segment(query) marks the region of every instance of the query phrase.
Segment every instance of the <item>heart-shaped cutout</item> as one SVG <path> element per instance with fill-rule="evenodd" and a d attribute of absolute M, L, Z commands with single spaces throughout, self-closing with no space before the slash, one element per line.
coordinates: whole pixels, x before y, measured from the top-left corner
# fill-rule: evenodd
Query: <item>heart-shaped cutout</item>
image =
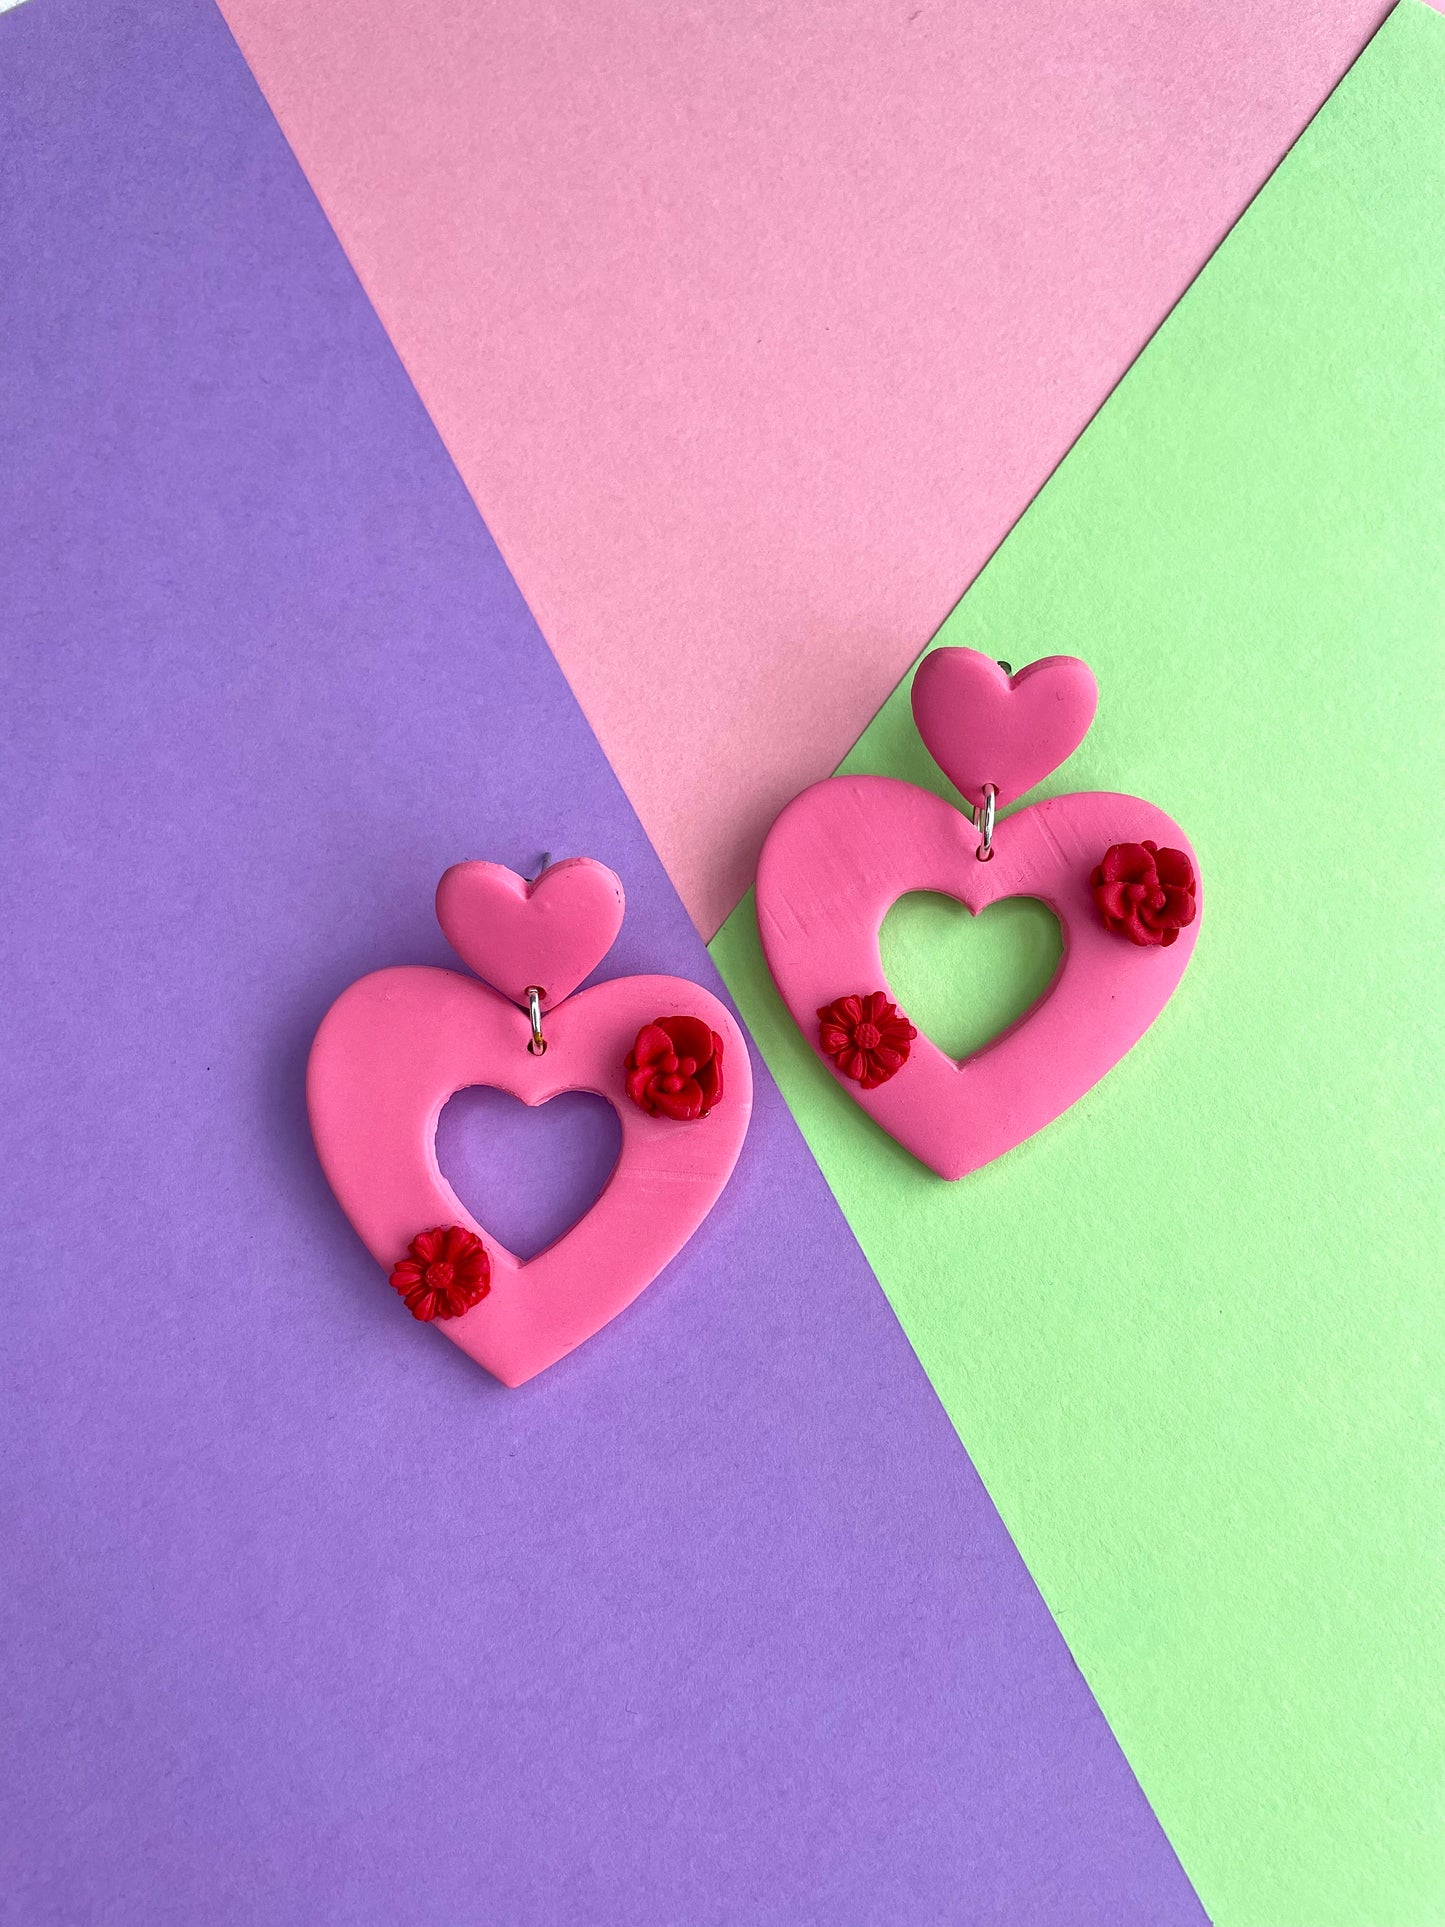
<path fill-rule="evenodd" d="M 482 1239 L 491 1260 L 491 1292 L 461 1316 L 437 1321 L 437 1329 L 508 1386 L 520 1385 L 590 1337 L 634 1300 L 686 1243 L 711 1209 L 736 1163 L 750 1117 L 753 1080 L 740 1027 L 719 1000 L 697 984 L 673 977 L 641 976 L 606 981 L 568 999 L 547 1018 L 545 1054 L 531 1055 L 528 1016 L 484 984 L 447 970 L 407 965 L 372 973 L 346 988 L 318 1028 L 307 1066 L 307 1101 L 317 1153 L 337 1199 L 373 1256 L 389 1273 L 419 1231 L 459 1224 Z M 468 1212 L 438 1167 L 434 1137 L 440 1113 L 452 1094 L 471 1085 L 489 1085 L 536 1106 L 565 1091 L 590 1091 L 612 1102 L 620 1121 L 621 1151 L 611 1176 L 591 1210 L 558 1240 L 525 1264 Z M 704 1116 L 681 1122 L 653 1116 L 626 1097 L 624 1062 L 644 1024 L 675 1013 L 699 1018 L 723 1039 L 723 1098 Z"/>
<path fill-rule="evenodd" d="M 558 1240 L 592 1208 L 616 1166 L 622 1143 L 616 1110 L 604 1099 L 588 1092 L 564 1092 L 535 1108 L 506 1092 L 482 1085 L 456 1092 L 443 1107 L 435 1134 L 436 1157 L 443 1177 L 474 1219 L 482 1223 L 520 1259 L 527 1263 Z"/>
<path fill-rule="evenodd" d="M 884 919 L 878 940 L 885 980 L 914 1025 L 956 1062 L 980 1050 L 1025 1015 L 1047 992 L 1061 960 L 1062 938 L 1058 921 L 1044 903 L 1020 895 L 995 902 L 975 916 L 959 900 L 937 893 L 912 892 L 893 904 Z"/>
<path fill-rule="evenodd" d="M 818 1010 L 842 997 L 887 988 L 879 947 L 879 929 L 890 906 L 910 890 L 950 895 L 975 912 L 1006 897 L 1037 897 L 1057 916 L 1063 935 L 1063 960 L 1045 997 L 984 1048 L 958 1064 L 922 1035 L 897 1073 L 871 1091 L 842 1078 L 843 1088 L 898 1142 L 946 1179 L 957 1178 L 1011 1149 L 1073 1104 L 1138 1041 L 1173 993 L 1193 952 L 1199 917 L 1168 947 L 1138 948 L 1107 928 L 1093 903 L 1089 879 L 1110 845 L 1147 840 L 1194 855 L 1176 823 L 1142 799 L 1109 793 L 1071 794 L 1030 805 L 998 823 L 991 861 L 978 861 L 979 833 L 958 810 L 931 793 L 889 777 L 855 776 L 825 780 L 796 797 L 776 819 L 759 858 L 756 907 L 763 950 L 778 989 L 805 1037 L 819 1050 Z"/>
<path fill-rule="evenodd" d="M 925 656 L 915 675 L 911 695 L 915 723 L 931 756 L 974 809 L 984 805 L 984 785 L 993 785 L 1000 807 L 1012 801 L 1043 780 L 1072 754 L 1087 733 L 1097 708 L 1097 684 L 1091 669 L 1077 657 L 1045 657 L 1012 675 L 991 658 L 963 647 L 942 647 Z"/>
<path fill-rule="evenodd" d="M 569 858 L 548 867 L 532 882 L 499 864 L 474 860 L 451 866 L 441 878 L 435 897 L 440 925 L 456 952 L 481 977 L 518 1005 L 526 1005 L 531 986 L 542 990 L 541 1007 L 547 1011 L 567 997 L 600 963 L 619 933 L 626 905 L 621 880 L 606 866 L 590 858 Z"/>

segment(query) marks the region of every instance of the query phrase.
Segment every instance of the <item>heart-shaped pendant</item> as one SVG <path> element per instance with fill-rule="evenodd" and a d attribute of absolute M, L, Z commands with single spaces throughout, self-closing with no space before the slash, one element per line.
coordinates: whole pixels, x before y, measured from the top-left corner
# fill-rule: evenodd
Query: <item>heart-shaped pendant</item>
<path fill-rule="evenodd" d="M 845 1087 L 882 1128 L 943 1178 L 956 1179 L 1007 1151 L 1070 1107 L 1136 1043 L 1172 995 L 1192 952 L 1196 925 L 1170 947 L 1126 948 L 1098 917 L 1089 879 L 1106 846 L 1155 840 L 1189 851 L 1176 824 L 1148 803 L 1120 794 L 1078 794 L 1036 803 L 1003 820 L 991 862 L 977 861 L 978 833 L 960 813 L 934 794 L 891 778 L 854 776 L 820 782 L 788 804 L 772 828 L 759 861 L 757 892 L 759 925 L 766 960 L 785 1002 L 805 1034 L 817 1038 L 819 1010 L 840 995 L 885 985 L 878 935 L 891 904 L 910 891 L 934 891 L 960 900 L 973 914 L 1008 896 L 1029 896 L 1043 901 L 1059 919 L 1064 941 L 1061 963 L 1045 996 L 1001 1035 L 959 1064 L 922 1035 L 912 1041 L 904 1068 L 873 1089 L 845 1081 Z"/>
<path fill-rule="evenodd" d="M 446 1336 L 507 1386 L 519 1386 L 583 1342 L 629 1305 L 686 1243 L 714 1205 L 737 1161 L 751 1111 L 751 1069 L 742 1032 L 726 1008 L 703 987 L 669 975 L 617 978 L 551 1004 L 540 1051 L 530 1017 L 494 990 L 455 971 L 403 965 L 362 977 L 336 999 L 318 1029 L 307 1066 L 307 1101 L 317 1153 L 336 1197 L 368 1249 L 397 1282 L 418 1242 L 443 1227 L 465 1237 L 487 1279 L 469 1308 L 435 1319 Z M 617 1166 L 592 1208 L 551 1246 L 523 1263 L 469 1215 L 438 1168 L 435 1149 L 436 1123 L 449 1097 L 468 1085 L 493 1085 L 535 1106 L 564 1091 L 592 1091 L 612 1101 L 622 1124 Z M 710 1038 L 714 1062 L 703 1070 L 674 1046 L 659 1020 L 679 1039 Z M 452 1252 L 423 1244 L 418 1269 L 434 1271 Z M 526 976 L 539 953 L 513 950 Z M 470 946 L 497 967 L 483 933 Z"/>
<path fill-rule="evenodd" d="M 756 902 L 763 951 L 780 993 L 801 1030 L 854 1098 L 882 1128 L 943 1178 L 957 1179 L 1017 1145 L 1071 1106 L 1136 1043 L 1172 995 L 1192 954 L 1197 931 L 1197 864 L 1182 831 L 1162 811 L 1135 797 L 1105 793 L 1074 794 L 1035 803 L 993 823 L 994 798 L 1040 778 L 1074 747 L 1093 714 L 1093 677 L 1071 658 L 1055 658 L 1013 678 L 972 651 L 941 649 L 925 659 L 918 676 L 941 659 L 920 705 L 931 743 L 959 789 L 979 797 L 981 828 L 933 793 L 891 778 L 849 775 L 816 784 L 786 805 L 769 832 L 758 865 Z M 1010 895 L 1039 898 L 1056 914 L 1064 937 L 1060 964 L 1046 995 L 999 1036 L 958 1064 L 914 1030 L 887 991 L 879 947 L 882 920 L 898 898 L 913 891 L 941 892 L 977 912 Z M 1045 741 L 1032 749 L 1018 729 L 1030 703 L 1042 704 Z M 959 725 L 939 705 L 950 688 L 970 707 Z"/>

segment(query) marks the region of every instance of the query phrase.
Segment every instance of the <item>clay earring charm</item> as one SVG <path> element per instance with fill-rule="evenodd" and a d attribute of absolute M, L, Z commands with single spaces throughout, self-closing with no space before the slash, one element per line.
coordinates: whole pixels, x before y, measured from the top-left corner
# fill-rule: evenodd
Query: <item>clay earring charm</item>
<path fill-rule="evenodd" d="M 784 808 L 768 834 L 758 864 L 756 902 L 762 946 L 773 978 L 795 1021 L 841 1084 L 882 1128 L 941 1177 L 955 1180 L 1011 1149 L 1069 1108 L 1135 1044 L 1166 1004 L 1193 953 L 1199 904 L 1196 861 L 1180 828 L 1153 805 L 1127 794 L 1083 793 L 1050 798 L 1000 818 L 996 812 L 1051 774 L 1083 740 L 1098 704 L 1094 676 L 1076 657 L 1049 657 L 1013 675 L 987 656 L 955 646 L 925 656 L 911 690 L 915 721 L 930 753 L 971 807 L 972 817 L 906 781 L 866 775 L 832 778 L 812 786 Z M 975 914 L 1010 895 L 1040 898 L 1057 916 L 1064 940 L 1061 962 L 1045 996 L 1006 1031 L 959 1064 L 917 1033 L 886 986 L 879 948 L 880 926 L 893 903 L 913 890 L 951 895 Z"/>
<path fill-rule="evenodd" d="M 671 976 L 620 977 L 572 994 L 610 948 L 624 920 L 624 892 L 615 873 L 589 858 L 574 858 L 547 866 L 534 882 L 487 861 L 459 863 L 442 876 L 435 901 L 442 930 L 477 977 L 424 965 L 382 969 L 355 982 L 335 1000 L 316 1033 L 307 1068 L 307 1103 L 319 1160 L 343 1210 L 414 1316 L 431 1323 L 506 1385 L 519 1386 L 593 1335 L 635 1299 L 687 1242 L 711 1210 L 736 1164 L 751 1111 L 752 1073 L 742 1033 L 727 1009 L 702 986 Z M 621 1120 L 621 1151 L 613 1173 L 592 1208 L 553 1245 L 523 1263 L 469 1215 L 438 1168 L 434 1138 L 441 1110 L 455 1091 L 476 1084 L 495 1086 L 535 1106 L 566 1090 L 592 1091 L 611 1101 Z"/>

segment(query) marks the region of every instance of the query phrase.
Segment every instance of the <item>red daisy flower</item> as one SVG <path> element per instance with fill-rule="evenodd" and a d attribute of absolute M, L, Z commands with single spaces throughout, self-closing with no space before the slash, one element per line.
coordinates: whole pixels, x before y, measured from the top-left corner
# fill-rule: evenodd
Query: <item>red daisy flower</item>
<path fill-rule="evenodd" d="M 705 1117 L 721 1100 L 723 1093 L 722 1063 L 724 1040 L 700 1019 L 679 1015 L 657 1019 L 641 1028 L 625 1063 L 627 1093 L 634 1102 L 653 1116 L 685 1121 Z"/>
<path fill-rule="evenodd" d="M 1189 858 L 1177 849 L 1159 849 L 1153 841 L 1112 845 L 1090 878 L 1093 899 L 1108 929 L 1141 946 L 1168 946 L 1177 941 L 1179 931 L 1193 923 L 1196 915 L 1196 877 Z"/>
<path fill-rule="evenodd" d="M 459 1317 L 483 1299 L 490 1291 L 490 1256 L 479 1238 L 463 1227 L 452 1225 L 418 1233 L 408 1246 L 408 1256 L 396 1264 L 390 1275 L 390 1283 L 402 1296 L 416 1320 L 427 1321 Z"/>
<path fill-rule="evenodd" d="M 846 996 L 818 1010 L 820 1047 L 842 1076 L 860 1083 L 866 1091 L 876 1088 L 893 1077 L 908 1059 L 911 1043 L 919 1033 L 882 991 L 861 995 Z"/>

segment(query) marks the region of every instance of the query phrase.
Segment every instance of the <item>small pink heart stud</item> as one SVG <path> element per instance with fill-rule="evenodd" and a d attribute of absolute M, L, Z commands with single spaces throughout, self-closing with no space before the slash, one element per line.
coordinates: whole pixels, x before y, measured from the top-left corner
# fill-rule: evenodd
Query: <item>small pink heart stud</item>
<path fill-rule="evenodd" d="M 933 758 L 973 808 L 983 807 L 985 784 L 994 786 L 997 805 L 1004 806 L 1042 781 L 1072 754 L 1090 728 L 1099 697 L 1093 673 L 1083 661 L 1066 655 L 1041 659 L 1011 676 L 993 659 L 966 647 L 943 647 L 926 656 L 915 674 L 911 702 L 918 731 Z"/>
<path fill-rule="evenodd" d="M 481 977 L 514 1002 L 525 1007 L 530 987 L 540 988 L 542 1009 L 550 1010 L 568 996 L 597 966 L 615 941 L 623 921 L 626 895 L 616 873 L 592 858 L 578 857 L 552 864 L 533 883 L 501 865 L 482 861 L 461 862 L 446 870 L 436 890 L 436 912 L 443 931 L 458 954 Z"/>

